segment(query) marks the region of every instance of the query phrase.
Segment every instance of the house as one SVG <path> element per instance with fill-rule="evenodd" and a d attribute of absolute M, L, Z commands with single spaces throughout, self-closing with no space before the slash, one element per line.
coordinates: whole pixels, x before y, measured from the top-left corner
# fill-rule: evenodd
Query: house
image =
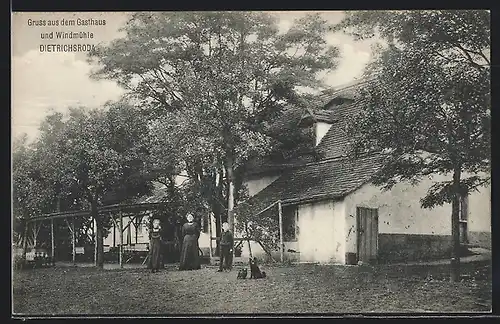
<path fill-rule="evenodd" d="M 384 191 L 370 183 L 370 178 L 383 163 L 383 154 L 370 155 L 353 161 L 347 158 L 345 154 L 349 139 L 345 131 L 347 120 L 362 108 L 363 102 L 357 90 L 362 82 L 356 82 L 343 88 L 323 93 L 324 106 L 303 120 L 303 125 L 315 128 L 315 147 L 321 158 L 315 161 L 301 161 L 283 166 L 276 165 L 260 166 L 247 174 L 245 182 L 251 197 L 246 203 L 254 213 L 264 210 L 279 200 L 282 207 L 283 229 L 285 258 L 293 261 L 344 264 L 354 264 L 358 262 L 387 261 L 404 261 L 448 257 L 451 247 L 451 204 L 429 209 L 421 209 L 420 200 L 434 182 L 452 178 L 448 175 L 434 175 L 414 186 L 401 182 L 388 191 Z M 460 210 L 461 216 L 462 242 L 491 247 L 491 225 L 490 188 L 484 188 L 463 198 Z M 253 256 L 266 257 L 259 243 L 251 242 L 250 246 Z M 278 210 L 273 207 L 266 213 L 271 213 L 270 217 L 278 218 Z M 249 256 L 248 245 L 243 245 L 242 257 Z M 242 208 L 236 207 L 236 215 L 245 212 Z"/>
<path fill-rule="evenodd" d="M 149 243 L 149 231 L 150 221 L 154 211 L 150 211 L 143 213 L 137 213 L 130 215 L 124 215 L 122 219 L 123 227 L 123 252 L 134 251 L 148 251 Z M 203 255 L 209 256 L 210 237 L 209 232 L 208 215 L 201 218 L 201 231 L 199 241 L 199 245 Z M 112 248 L 120 247 L 120 232 L 118 223 L 112 223 L 109 233 L 104 239 L 104 251 L 107 252 Z M 155 182 L 152 195 L 140 199 L 135 203 L 159 203 L 167 194 L 167 189 L 165 185 Z M 215 229 L 215 221 L 212 217 L 212 228 Z"/>

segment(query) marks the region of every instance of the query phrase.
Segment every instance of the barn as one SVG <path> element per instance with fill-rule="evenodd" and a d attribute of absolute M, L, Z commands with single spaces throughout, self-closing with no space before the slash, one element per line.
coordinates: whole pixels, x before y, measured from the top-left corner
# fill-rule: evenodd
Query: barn
<path fill-rule="evenodd" d="M 342 88 L 324 93 L 325 105 L 305 117 L 302 122 L 303 127 L 313 127 L 315 135 L 315 150 L 319 153 L 320 159 L 300 161 L 283 165 L 262 164 L 247 173 L 245 183 L 251 198 L 245 203 L 251 205 L 253 212 L 268 209 L 278 218 L 278 211 L 271 207 L 279 202 L 282 220 L 283 252 L 285 258 L 297 262 L 311 262 L 341 264 L 354 264 L 358 262 L 382 262 L 418 260 L 449 257 L 451 248 L 451 204 L 429 209 L 420 208 L 420 200 L 434 182 L 451 179 L 451 175 L 432 175 L 415 186 L 402 182 L 388 191 L 384 191 L 370 183 L 370 178 L 384 162 L 383 154 L 372 154 L 353 161 L 346 156 L 346 149 L 350 142 L 344 128 L 350 117 L 362 108 L 363 99 L 359 97 L 359 86 L 363 82 L 355 82 Z M 487 248 L 491 247 L 491 194 L 488 186 L 461 199 L 460 216 L 462 243 L 466 246 L 473 244 Z M 266 255 L 258 243 L 253 242 L 249 245 L 253 255 Z M 243 247 L 242 256 L 249 255 L 250 249 Z M 244 210 L 236 208 L 236 217 Z"/>

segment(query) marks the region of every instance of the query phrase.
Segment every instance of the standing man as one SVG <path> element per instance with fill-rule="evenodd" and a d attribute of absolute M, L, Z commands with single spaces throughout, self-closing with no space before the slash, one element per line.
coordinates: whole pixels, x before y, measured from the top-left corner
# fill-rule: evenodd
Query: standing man
<path fill-rule="evenodd" d="M 222 225 L 222 229 L 223 229 L 220 242 L 220 260 L 218 272 L 222 272 L 224 270 L 230 271 L 232 268 L 232 262 L 233 250 L 234 240 L 232 232 L 229 229 L 229 225 L 226 221 Z"/>

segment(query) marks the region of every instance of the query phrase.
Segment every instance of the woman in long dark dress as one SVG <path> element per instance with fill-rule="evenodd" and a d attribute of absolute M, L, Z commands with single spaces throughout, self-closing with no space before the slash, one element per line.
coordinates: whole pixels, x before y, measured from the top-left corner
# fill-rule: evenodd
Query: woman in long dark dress
<path fill-rule="evenodd" d="M 199 246 L 198 241 L 200 233 L 200 230 L 198 226 L 194 221 L 194 217 L 190 214 L 188 214 L 187 217 L 188 222 L 183 225 L 182 230 L 182 235 L 183 239 L 180 259 L 180 263 L 179 270 L 195 270 L 201 268 L 199 253 Z"/>
<path fill-rule="evenodd" d="M 159 271 L 161 264 L 161 248 L 160 221 L 157 219 L 153 219 L 153 225 L 152 230 L 150 234 L 150 245 L 149 247 L 150 251 L 150 255 L 151 269 L 153 273 Z"/>

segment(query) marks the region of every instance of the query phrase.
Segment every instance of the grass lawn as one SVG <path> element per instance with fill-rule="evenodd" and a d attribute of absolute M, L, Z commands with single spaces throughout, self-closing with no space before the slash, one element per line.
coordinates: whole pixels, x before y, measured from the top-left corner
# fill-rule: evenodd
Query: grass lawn
<path fill-rule="evenodd" d="M 236 280 L 238 267 L 229 273 L 217 273 L 215 267 L 206 267 L 196 271 L 177 271 L 172 266 L 158 273 L 151 273 L 145 269 L 100 270 L 93 268 L 71 268 L 63 267 L 18 271 L 13 274 L 13 310 L 15 314 L 35 315 L 68 314 L 130 314 L 261 313 L 337 313 L 386 312 L 489 312 L 491 308 L 491 267 L 489 262 L 462 264 L 462 273 L 468 276 L 460 283 L 450 283 L 448 277 L 448 266 L 325 266 L 305 264 L 279 267 L 263 266 L 269 278 L 258 280 Z"/>

